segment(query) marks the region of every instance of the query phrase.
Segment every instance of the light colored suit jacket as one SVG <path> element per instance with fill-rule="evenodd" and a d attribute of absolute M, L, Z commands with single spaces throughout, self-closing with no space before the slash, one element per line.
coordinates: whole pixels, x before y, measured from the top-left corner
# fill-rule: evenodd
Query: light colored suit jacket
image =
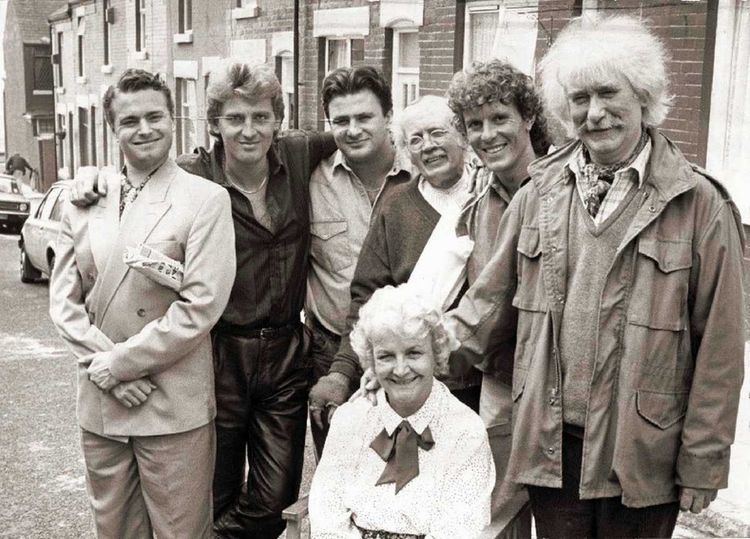
<path fill-rule="evenodd" d="M 50 283 L 50 315 L 62 337 L 78 360 L 78 417 L 81 428 L 103 436 L 146 436 L 183 432 L 207 424 L 215 417 L 214 382 L 210 330 L 226 307 L 236 270 L 234 232 L 229 195 L 224 188 L 180 169 L 170 157 L 159 169 L 119 219 L 120 175 L 110 174 L 107 195 L 88 208 L 76 208 L 70 202 L 66 205 L 58 246 L 56 265 Z M 157 387 L 144 404 L 133 408 L 125 408 L 112 396 L 99 390 L 88 378 L 86 368 L 96 354 L 109 354 L 112 374 L 119 380 L 128 381 L 148 376 Z M 184 274 L 181 287 L 174 291 L 129 267 L 122 259 L 126 247 L 138 247 L 141 243 L 183 264 Z"/>

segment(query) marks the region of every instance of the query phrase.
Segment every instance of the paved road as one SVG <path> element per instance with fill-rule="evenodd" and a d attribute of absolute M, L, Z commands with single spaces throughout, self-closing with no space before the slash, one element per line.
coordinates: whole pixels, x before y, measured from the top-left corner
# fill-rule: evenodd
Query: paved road
<path fill-rule="evenodd" d="M 93 537 L 84 482 L 83 463 L 80 454 L 75 416 L 75 373 L 73 363 L 56 334 L 47 314 L 47 283 L 23 284 L 19 280 L 17 235 L 0 234 L 0 363 L 0 378 L 3 388 L 0 403 L 0 530 L 0 537 L 45 537 L 68 538 Z"/>

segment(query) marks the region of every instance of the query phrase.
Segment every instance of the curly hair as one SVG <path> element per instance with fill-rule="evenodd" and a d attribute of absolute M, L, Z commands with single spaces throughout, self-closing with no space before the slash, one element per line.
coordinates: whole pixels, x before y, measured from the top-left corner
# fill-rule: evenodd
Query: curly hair
<path fill-rule="evenodd" d="M 218 121 L 217 117 L 221 115 L 222 106 L 233 97 L 237 96 L 250 100 L 258 100 L 266 98 L 270 98 L 277 125 L 280 125 L 284 117 L 284 106 L 282 89 L 273 69 L 269 65 L 263 64 L 252 65 L 235 58 L 228 58 L 221 61 L 211 72 L 207 89 L 207 115 L 210 134 L 216 137 L 220 136 L 217 130 Z"/>
<path fill-rule="evenodd" d="M 151 89 L 162 93 L 165 98 L 168 111 L 171 117 L 174 118 L 174 104 L 170 88 L 166 84 L 159 74 L 155 74 L 141 69 L 129 68 L 124 71 L 118 80 L 116 84 L 108 87 L 103 97 L 102 103 L 105 118 L 111 129 L 115 128 L 115 121 L 113 107 L 113 103 L 115 98 L 118 93 L 131 93 L 143 90 Z"/>
<path fill-rule="evenodd" d="M 323 106 L 326 117 L 329 117 L 329 104 L 334 98 L 367 90 L 371 91 L 379 101 L 384 116 L 392 111 L 393 105 L 390 86 L 380 71 L 370 66 L 360 66 L 339 68 L 328 74 L 323 81 L 321 93 Z"/>
<path fill-rule="evenodd" d="M 499 101 L 504 104 L 514 106 L 525 121 L 532 120 L 533 124 L 529 134 L 533 148 L 537 156 L 546 154 L 550 144 L 544 112 L 541 98 L 537 92 L 532 79 L 508 63 L 498 59 L 493 59 L 485 62 L 477 61 L 470 66 L 454 74 L 447 92 L 448 103 L 454 114 L 454 123 L 458 131 L 466 137 L 466 126 L 464 120 L 464 111 L 488 103 Z"/>
<path fill-rule="evenodd" d="M 572 21 L 560 33 L 557 39 L 540 63 L 541 88 L 546 107 L 567 129 L 571 137 L 575 135 L 565 88 L 572 83 L 587 85 L 599 82 L 616 74 L 623 76 L 629 83 L 642 104 L 643 122 L 648 127 L 660 126 L 668 114 L 672 99 L 668 92 L 667 52 L 663 44 L 643 20 L 627 15 L 602 16 L 589 15 Z"/>
<path fill-rule="evenodd" d="M 388 285 L 375 291 L 367 302 L 359 311 L 359 318 L 350 335 L 351 346 L 357 355 L 363 369 L 374 367 L 374 357 L 372 339 L 376 334 L 389 330 L 397 333 L 420 337 L 428 334 L 431 336 L 433 356 L 435 364 L 434 372 L 437 377 L 447 374 L 450 353 L 458 348 L 459 344 L 452 329 L 445 322 L 445 318 L 440 308 L 416 290 L 413 285 L 405 283 L 396 287 Z"/>

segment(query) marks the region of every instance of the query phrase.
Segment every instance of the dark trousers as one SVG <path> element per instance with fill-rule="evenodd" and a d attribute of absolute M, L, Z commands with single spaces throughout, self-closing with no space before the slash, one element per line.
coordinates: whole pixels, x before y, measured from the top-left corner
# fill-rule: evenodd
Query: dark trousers
<path fill-rule="evenodd" d="M 341 337 L 328 330 L 318 322 L 315 318 L 308 314 L 307 319 L 308 326 L 312 334 L 311 350 L 310 355 L 311 356 L 313 377 L 312 386 L 323 376 L 327 375 L 334 357 L 338 350 L 341 341 Z M 319 427 L 316 422 L 311 419 L 310 424 L 316 458 L 319 462 L 321 456 L 329 428 L 327 418 L 327 414 L 323 414 L 323 428 Z"/>
<path fill-rule="evenodd" d="M 558 489 L 533 486 L 527 486 L 536 525 L 537 536 L 541 538 L 558 537 L 599 537 L 603 538 L 616 537 L 671 537 L 676 521 L 680 505 L 676 502 L 640 508 L 630 508 L 623 505 L 620 496 L 586 500 L 579 499 L 579 488 L 583 440 L 575 435 L 565 432 L 563 436 L 563 489 Z"/>
<path fill-rule="evenodd" d="M 297 499 L 302 475 L 310 372 L 307 330 L 300 325 L 286 334 L 269 338 L 251 338 L 218 332 L 213 337 L 216 382 L 217 415 L 216 419 L 217 447 L 214 481 L 214 531 L 220 537 L 245 538 L 277 538 L 286 527 L 280 513 Z M 245 458 L 249 469 L 245 477 Z"/>

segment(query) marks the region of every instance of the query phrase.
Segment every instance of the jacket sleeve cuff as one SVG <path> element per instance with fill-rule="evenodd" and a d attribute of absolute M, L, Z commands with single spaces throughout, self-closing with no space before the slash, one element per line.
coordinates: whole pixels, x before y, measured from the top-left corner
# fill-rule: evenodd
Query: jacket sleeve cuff
<path fill-rule="evenodd" d="M 724 453 L 710 456 L 699 456 L 693 455 L 681 448 L 677 461 L 677 484 L 684 487 L 710 489 L 721 489 L 727 487 L 730 461 L 730 452 L 728 448 Z"/>
<path fill-rule="evenodd" d="M 329 370 L 329 373 L 338 373 L 348 377 L 350 388 L 358 388 L 360 379 L 362 375 L 362 372 L 358 364 L 350 358 L 338 356 L 334 360 Z"/>
<path fill-rule="evenodd" d="M 127 359 L 124 354 L 125 351 L 123 345 L 119 343 L 114 346 L 111 352 L 110 372 L 118 381 L 131 381 L 145 376 L 145 373 L 142 374 L 133 372 L 133 369 L 128 368 Z"/>

